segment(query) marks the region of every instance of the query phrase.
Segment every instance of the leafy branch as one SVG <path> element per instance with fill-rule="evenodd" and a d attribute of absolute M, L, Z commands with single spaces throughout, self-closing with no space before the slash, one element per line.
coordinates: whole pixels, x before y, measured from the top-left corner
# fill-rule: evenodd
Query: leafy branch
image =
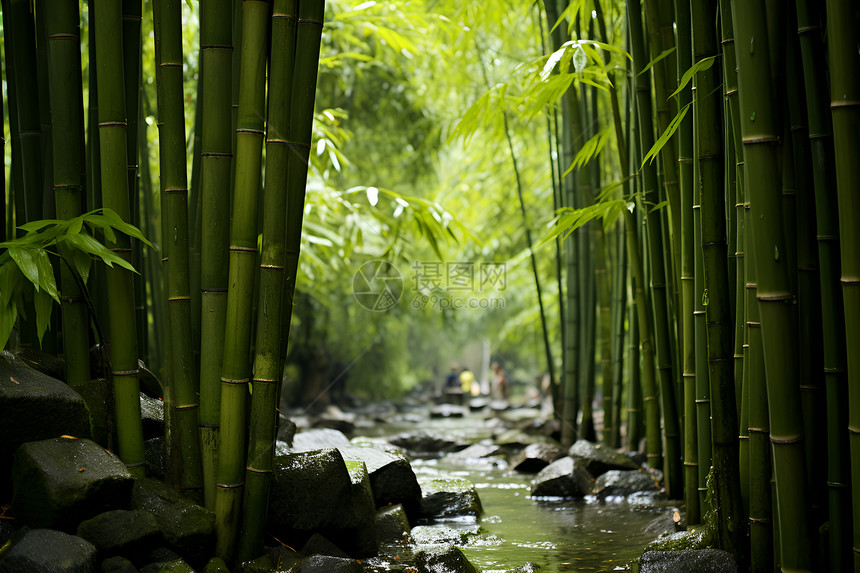
<path fill-rule="evenodd" d="M 61 300 L 54 271 L 49 255 L 61 257 L 73 272 L 78 274 L 84 285 L 88 278 L 92 259 L 97 258 L 110 267 L 117 265 L 132 272 L 137 272 L 130 263 L 113 252 L 93 236 L 97 231 L 103 233 L 107 242 L 115 243 L 117 231 L 141 241 L 154 248 L 136 227 L 125 222 L 112 210 L 106 208 L 95 210 L 68 220 L 49 219 L 30 222 L 18 227 L 26 233 L 17 239 L 0 243 L 0 326 L 0 348 L 5 347 L 18 316 L 26 316 L 24 300 L 32 292 L 36 316 L 37 332 L 40 343 L 49 324 L 54 302 L 60 304 Z"/>

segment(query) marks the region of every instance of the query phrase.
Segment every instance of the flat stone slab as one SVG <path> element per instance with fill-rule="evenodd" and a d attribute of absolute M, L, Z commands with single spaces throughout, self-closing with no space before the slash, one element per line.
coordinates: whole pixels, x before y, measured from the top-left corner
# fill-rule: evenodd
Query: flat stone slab
<path fill-rule="evenodd" d="M 531 495 L 535 497 L 583 497 L 591 492 L 592 479 L 581 463 L 573 458 L 566 456 L 550 464 L 538 473 L 532 484 Z"/>
<path fill-rule="evenodd" d="M 293 437 L 292 446 L 292 451 L 310 451 L 328 448 L 336 448 L 344 446 L 350 446 L 350 439 L 342 432 L 336 429 L 324 428 L 318 429 L 305 430 L 296 433 Z"/>
<path fill-rule="evenodd" d="M 610 470 L 636 470 L 640 467 L 626 455 L 602 444 L 596 443 L 583 439 L 579 439 L 568 449 L 568 455 L 582 460 L 587 471 L 595 478 Z"/>
<path fill-rule="evenodd" d="M 95 573 L 96 569 L 97 550 L 95 546 L 82 538 L 55 530 L 45 529 L 32 529 L 21 533 L 13 538 L 11 547 L 0 555 L 0 573 Z"/>
<path fill-rule="evenodd" d="M 593 492 L 600 497 L 604 498 L 610 496 L 627 496 L 634 493 L 643 492 L 658 492 L 659 488 L 650 475 L 642 471 L 616 470 L 611 470 L 598 477 L 594 484 Z"/>
<path fill-rule="evenodd" d="M 468 447 L 470 443 L 460 439 L 455 436 L 438 433 L 434 433 L 423 431 L 416 431 L 399 434 L 388 441 L 396 446 L 404 449 L 414 456 L 424 456 L 438 454 L 450 453 L 462 450 Z"/>
<path fill-rule="evenodd" d="M 424 517 L 435 518 L 461 517 L 466 516 L 476 518 L 482 514 L 482 506 L 476 488 L 470 481 L 460 478 L 437 478 L 421 483 L 422 496 L 421 503 L 421 512 Z"/>
<path fill-rule="evenodd" d="M 120 459 L 91 440 L 60 437 L 36 442 L 29 442 L 20 447 L 15 456 L 12 473 L 14 488 L 12 506 L 16 515 L 29 526 L 74 531 L 80 522 L 112 509 L 126 509 L 129 505 L 133 479 Z"/>

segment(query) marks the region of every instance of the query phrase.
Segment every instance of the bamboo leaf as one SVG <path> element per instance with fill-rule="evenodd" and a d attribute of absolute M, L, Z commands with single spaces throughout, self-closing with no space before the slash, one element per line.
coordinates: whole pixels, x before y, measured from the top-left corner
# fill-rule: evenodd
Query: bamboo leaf
<path fill-rule="evenodd" d="M 17 308 L 15 304 L 9 304 L 0 307 L 0 349 L 3 349 L 8 341 L 17 318 Z"/>
<path fill-rule="evenodd" d="M 662 52 L 656 57 L 649 62 L 637 75 L 637 77 L 640 76 L 646 72 L 657 63 L 670 55 L 676 51 L 676 47 L 672 47 Z"/>
<path fill-rule="evenodd" d="M 82 233 L 75 235 L 66 235 L 61 239 L 72 247 L 80 250 L 85 253 L 98 257 L 106 264 L 112 268 L 115 263 L 133 272 L 137 272 L 130 263 L 126 261 L 111 251 L 97 240 L 86 234 Z"/>
<path fill-rule="evenodd" d="M 49 326 L 53 305 L 52 298 L 43 290 L 37 290 L 34 295 L 34 303 L 36 314 L 36 318 L 37 334 L 40 346 L 44 335 Z"/>
<path fill-rule="evenodd" d="M 577 153 L 570 167 L 564 173 L 562 177 L 567 176 L 570 172 L 587 164 L 590 160 L 598 155 L 604 148 L 610 134 L 610 128 L 602 130 L 589 139 L 580 149 Z"/>
<path fill-rule="evenodd" d="M 647 162 L 652 162 L 659 154 L 662 149 L 669 141 L 680 126 L 691 106 L 692 106 L 692 101 L 679 110 L 678 114 L 673 119 L 662 134 L 646 154 L 640 166 L 644 167 Z"/>
<path fill-rule="evenodd" d="M 683 74 L 678 87 L 668 98 L 671 98 L 677 95 L 691 80 L 696 73 L 710 69 L 718 56 L 714 55 L 703 59 L 693 65 Z"/>

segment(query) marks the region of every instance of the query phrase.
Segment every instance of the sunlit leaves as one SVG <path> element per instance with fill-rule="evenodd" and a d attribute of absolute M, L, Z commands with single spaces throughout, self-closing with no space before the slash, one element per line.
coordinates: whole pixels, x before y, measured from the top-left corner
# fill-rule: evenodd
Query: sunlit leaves
<path fill-rule="evenodd" d="M 568 175 L 572 171 L 585 165 L 595 157 L 602 151 L 606 144 L 611 132 L 610 127 L 600 131 L 588 140 L 580 149 L 575 156 L 572 164 L 563 175 L 563 177 Z"/>
<path fill-rule="evenodd" d="M 683 75 L 676 90 L 669 96 L 670 98 L 675 96 L 686 87 L 696 73 L 707 70 L 713 65 L 718 56 L 712 56 L 710 57 L 704 58 L 689 68 Z"/>
<path fill-rule="evenodd" d="M 683 121 L 692 104 L 692 102 L 680 109 L 678 113 L 673 119 L 645 156 L 642 162 L 643 167 L 647 162 L 652 161 L 657 157 L 664 146 L 668 143 Z"/>
<path fill-rule="evenodd" d="M 595 219 L 602 218 L 604 228 L 609 228 L 615 223 L 627 207 L 627 202 L 620 199 L 613 199 L 599 202 L 581 209 L 572 209 L 568 207 L 560 209 L 557 217 L 552 221 L 550 230 L 537 245 L 541 245 L 554 240 L 557 236 L 565 239 L 578 228 Z"/>

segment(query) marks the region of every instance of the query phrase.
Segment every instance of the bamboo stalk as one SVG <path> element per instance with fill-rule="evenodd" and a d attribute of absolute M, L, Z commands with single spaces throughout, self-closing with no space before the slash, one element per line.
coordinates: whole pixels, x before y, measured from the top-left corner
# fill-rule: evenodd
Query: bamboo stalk
<path fill-rule="evenodd" d="M 215 506 L 217 543 L 216 554 L 225 559 L 232 559 L 239 528 L 243 490 L 246 434 L 246 405 L 250 375 L 251 314 L 257 246 L 256 228 L 261 169 L 261 159 L 265 110 L 265 80 L 268 28 L 271 4 L 264 0 L 242 0 L 242 47 L 239 104 L 236 133 L 236 169 L 229 253 L 229 275 L 224 350 L 221 378 L 222 382 L 219 447 Z"/>
<path fill-rule="evenodd" d="M 783 234 L 782 206 L 779 197 L 780 174 L 777 167 L 777 127 L 774 116 L 767 25 L 763 2 L 734 2 L 733 19 L 738 44 L 752 47 L 738 51 L 738 79 L 746 176 L 745 180 L 751 193 L 751 212 L 746 221 L 751 226 L 757 278 L 757 297 L 761 321 L 770 421 L 770 437 L 773 447 L 773 467 L 776 483 L 776 506 L 781 552 L 780 566 L 790 570 L 811 570 L 811 557 L 805 463 L 803 449 L 803 434 L 797 368 L 796 333 L 792 332 L 791 305 L 794 301 L 786 260 L 786 250 Z"/>
<path fill-rule="evenodd" d="M 701 242 L 706 297 L 705 308 L 708 368 L 711 402 L 711 429 L 713 480 L 713 506 L 716 511 L 716 545 L 736 555 L 743 554 L 745 531 L 736 525 L 736 521 L 743 513 L 738 462 L 737 415 L 735 397 L 733 346 L 733 326 L 728 279 L 724 176 L 722 157 L 722 105 L 719 93 L 721 69 L 712 67 L 697 73 L 694 103 L 697 109 L 696 117 L 698 180 L 700 198 Z M 719 54 L 717 32 L 710 21 L 718 8 L 717 0 L 691 3 L 693 30 L 693 58 L 696 62 Z"/>
<path fill-rule="evenodd" d="M 128 193 L 126 129 L 127 125 L 123 86 L 122 41 L 120 3 L 96 2 L 92 9 L 97 43 L 98 110 L 101 180 L 103 184 L 102 205 L 113 210 L 127 223 L 130 219 Z M 145 465 L 140 410 L 138 356 L 135 322 L 133 280 L 131 271 L 115 267 L 106 270 L 110 333 L 110 354 L 118 435 L 119 455 L 133 476 L 142 476 L 145 472 Z M 130 240 L 126 235 L 118 235 L 116 242 L 109 242 L 108 247 L 121 257 L 130 260 L 131 255 Z"/>
<path fill-rule="evenodd" d="M 849 457 L 848 436 L 843 430 L 847 425 L 848 402 L 845 365 L 844 312 L 839 279 L 839 236 L 834 184 L 833 141 L 830 115 L 825 111 L 826 83 L 823 65 L 825 45 L 821 28 L 807 0 L 797 0 L 798 31 L 805 79 L 804 84 L 808 113 L 817 234 L 820 274 L 823 357 L 826 396 L 827 468 L 828 512 L 830 529 L 829 542 L 830 572 L 847 571 L 851 566 L 851 518 L 849 508 L 850 486 L 846 461 Z"/>
<path fill-rule="evenodd" d="M 220 429 L 221 375 L 227 302 L 230 189 L 232 157 L 231 104 L 232 64 L 232 0 L 206 0 L 202 3 L 201 54 L 209 73 L 203 79 L 201 95 L 202 110 L 208 120 L 202 124 L 201 143 L 201 196 L 202 202 L 201 225 L 201 303 L 204 310 L 201 314 L 201 339 L 207 341 L 200 348 L 200 432 L 206 508 L 214 509 L 215 503 L 217 459 Z"/>
<path fill-rule="evenodd" d="M 77 3 L 58 0 L 47 0 L 46 31 L 48 42 L 49 85 L 54 135 L 52 139 L 54 161 L 53 180 L 57 218 L 68 219 L 81 215 L 82 175 L 82 100 L 80 48 L 79 9 Z M 67 264 L 61 266 L 61 291 L 66 382 L 72 387 L 82 384 L 90 380 L 88 316 L 83 294 Z"/>
<path fill-rule="evenodd" d="M 846 347 L 850 349 L 860 348 L 860 236 L 857 229 L 857 222 L 860 215 L 860 164 L 857 160 L 860 148 L 857 132 L 860 121 L 860 83 L 857 72 L 860 67 L 857 54 L 858 36 L 855 17 L 856 7 L 851 1 L 827 0 L 827 33 L 830 77 L 831 81 L 831 108 L 835 154 L 835 165 L 841 256 L 841 279 L 843 294 Z M 860 572 L 860 353 L 851 350 L 847 353 L 848 427 L 851 458 L 854 570 Z"/>
<path fill-rule="evenodd" d="M 282 303 L 284 296 L 286 256 L 283 217 L 286 210 L 288 165 L 292 142 L 290 118 L 297 16 L 295 0 L 275 0 L 271 28 L 270 73 L 268 87 L 269 96 L 267 122 L 263 236 L 260 270 L 260 282 L 252 400 L 244 504 L 238 554 L 240 562 L 252 559 L 263 553 L 263 536 L 267 513 L 269 486 L 273 471 L 274 450 L 281 372 L 280 364 Z M 320 14 L 302 12 L 303 19 L 320 18 Z"/>

